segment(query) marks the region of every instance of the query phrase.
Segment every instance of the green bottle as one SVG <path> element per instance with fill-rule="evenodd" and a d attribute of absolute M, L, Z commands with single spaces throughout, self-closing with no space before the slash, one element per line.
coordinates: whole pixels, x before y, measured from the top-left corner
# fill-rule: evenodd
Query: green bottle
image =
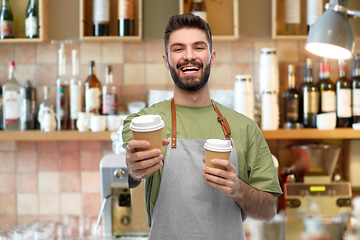
<path fill-rule="evenodd" d="M 2 0 L 2 4 L 0 16 L 0 39 L 11 38 L 15 37 L 14 36 L 14 26 L 13 17 L 10 6 L 9 0 Z"/>

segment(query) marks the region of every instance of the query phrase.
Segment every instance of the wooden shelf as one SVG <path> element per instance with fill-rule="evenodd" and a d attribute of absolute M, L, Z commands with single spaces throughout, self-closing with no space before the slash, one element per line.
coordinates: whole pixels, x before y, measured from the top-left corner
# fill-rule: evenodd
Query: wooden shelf
<path fill-rule="evenodd" d="M 281 129 L 272 131 L 262 131 L 264 137 L 268 140 L 272 140 L 293 139 L 360 139 L 360 130 L 354 130 L 351 128 L 338 128 L 334 130 L 329 130 L 307 129 L 293 129 L 289 130 L 285 129 Z"/>

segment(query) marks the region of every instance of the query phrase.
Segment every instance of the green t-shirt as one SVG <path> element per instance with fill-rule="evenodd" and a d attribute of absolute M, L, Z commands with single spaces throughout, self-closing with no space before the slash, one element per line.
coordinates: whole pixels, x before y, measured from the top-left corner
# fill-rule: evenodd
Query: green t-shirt
<path fill-rule="evenodd" d="M 227 120 L 229 124 L 231 132 L 231 138 L 233 139 L 238 158 L 238 176 L 252 187 L 263 191 L 270 192 L 277 196 L 282 194 L 269 148 L 261 132 L 256 123 L 247 117 L 216 102 L 216 104 L 221 113 Z M 177 139 L 224 139 L 225 137 L 221 125 L 218 121 L 216 112 L 212 104 L 198 107 L 187 106 L 176 104 Z M 165 124 L 163 131 L 163 138 L 168 140 L 171 136 L 171 102 L 167 100 L 151 106 L 142 110 L 138 113 L 129 115 L 124 122 L 123 134 L 124 148 L 129 141 L 133 139 L 132 133 L 129 127 L 132 118 L 143 115 L 156 114 L 161 116 Z M 148 219 L 148 225 L 151 226 L 151 218 L 158 194 L 160 185 L 162 168 L 145 180 L 145 196 Z M 140 184 L 131 179 L 129 181 L 130 187 L 134 187 Z M 166 146 L 162 151 L 164 156 L 166 156 Z M 243 212 L 243 219 L 247 218 Z"/>

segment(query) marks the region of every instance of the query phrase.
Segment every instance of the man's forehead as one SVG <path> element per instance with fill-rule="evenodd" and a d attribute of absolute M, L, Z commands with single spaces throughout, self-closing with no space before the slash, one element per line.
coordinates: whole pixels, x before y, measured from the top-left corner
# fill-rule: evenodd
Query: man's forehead
<path fill-rule="evenodd" d="M 194 28 L 184 28 L 176 30 L 170 34 L 169 41 L 169 46 L 170 46 L 175 43 L 178 44 L 192 44 L 198 42 L 204 42 L 208 45 L 209 44 L 206 33 L 202 30 Z"/>

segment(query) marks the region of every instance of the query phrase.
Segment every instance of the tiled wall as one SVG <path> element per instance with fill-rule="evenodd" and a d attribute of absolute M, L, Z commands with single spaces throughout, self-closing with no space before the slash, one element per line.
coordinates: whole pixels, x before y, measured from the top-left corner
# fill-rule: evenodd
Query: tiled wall
<path fill-rule="evenodd" d="M 0 223 L 20 223 L 32 220 L 58 220 L 65 215 L 97 215 L 101 205 L 99 163 L 104 154 L 111 152 L 111 142 L 91 141 L 72 141 L 29 142 L 23 141 L 0 141 Z M 78 49 L 81 63 L 80 74 L 81 80 L 85 81 L 88 74 L 88 62 L 93 59 L 96 64 L 96 75 L 103 84 L 105 65 L 109 64 L 113 66 L 114 82 L 118 87 L 118 91 L 120 102 L 119 110 L 127 112 L 126 104 L 136 100 L 147 101 L 149 89 L 164 89 L 171 90 L 173 86 L 170 75 L 165 67 L 162 59 L 163 45 L 162 41 L 156 42 L 122 43 L 77 43 L 65 44 L 67 60 L 67 74 L 71 75 L 71 49 Z M 276 47 L 279 61 L 281 94 L 287 87 L 287 67 L 289 63 L 295 64 L 298 76 L 297 87 L 302 82 L 303 66 L 307 57 L 312 57 L 314 61 L 314 79 L 318 80 L 318 58 L 309 55 L 303 48 L 305 40 L 257 41 L 214 42 L 213 48 L 216 52 L 217 58 L 210 77 L 211 89 L 232 89 L 236 74 L 253 74 L 253 81 L 257 82 L 259 67 L 259 59 L 261 47 Z M 59 47 L 58 43 L 22 44 L 0 44 L 0 84 L 3 85 L 8 75 L 8 62 L 14 60 L 16 64 L 16 77 L 22 86 L 28 78 L 32 80 L 37 88 L 37 95 L 38 104 L 43 98 L 42 86 L 48 84 L 51 88 L 51 98 L 55 99 L 55 87 L 57 72 L 57 51 Z M 331 61 L 331 77 L 334 82 L 338 74 L 337 61 Z M 356 51 L 360 53 L 360 42 L 356 42 Z M 352 72 L 349 63 L 348 74 Z"/>

